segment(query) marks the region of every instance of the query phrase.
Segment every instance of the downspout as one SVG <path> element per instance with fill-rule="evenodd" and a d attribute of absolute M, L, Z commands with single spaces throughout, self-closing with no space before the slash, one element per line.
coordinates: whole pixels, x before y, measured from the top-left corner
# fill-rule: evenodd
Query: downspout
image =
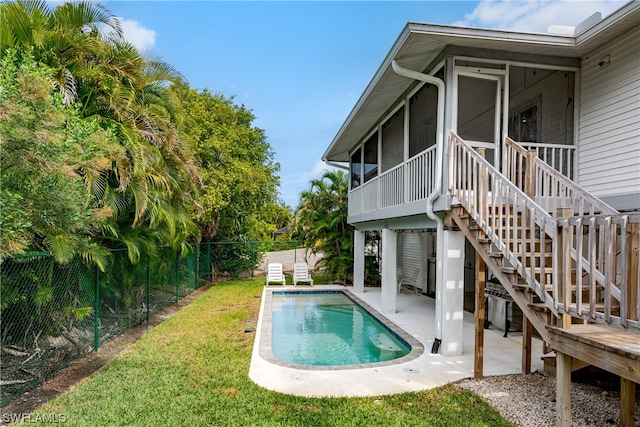
<path fill-rule="evenodd" d="M 442 79 L 423 73 L 407 69 L 400 66 L 395 59 L 392 62 L 392 68 L 396 74 L 435 85 L 438 89 L 437 106 L 437 127 L 436 132 L 437 136 L 436 147 L 436 172 L 434 188 L 427 198 L 427 215 L 437 223 L 437 252 L 440 256 L 440 260 L 437 262 L 436 275 L 436 290 L 439 282 L 442 290 L 443 283 L 442 279 L 443 273 L 443 269 L 442 260 L 444 244 L 444 223 L 442 219 L 434 213 L 433 208 L 434 202 L 439 196 L 442 190 L 442 172 L 444 157 L 444 128 L 445 96 L 445 84 Z M 438 302 L 442 297 L 436 299 L 436 317 L 437 321 L 436 336 L 432 349 L 432 353 L 437 353 L 442 337 L 442 326 L 441 322 L 442 306 Z"/>

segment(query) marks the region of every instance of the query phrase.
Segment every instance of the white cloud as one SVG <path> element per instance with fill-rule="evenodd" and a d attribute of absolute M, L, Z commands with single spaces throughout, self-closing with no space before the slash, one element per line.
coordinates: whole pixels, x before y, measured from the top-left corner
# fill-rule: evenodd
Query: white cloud
<path fill-rule="evenodd" d="M 314 179 L 319 179 L 325 171 L 329 171 L 338 170 L 335 167 L 328 165 L 319 159 L 315 163 L 310 171 L 304 172 L 300 177 L 300 182 L 308 182 Z"/>
<path fill-rule="evenodd" d="M 151 49 L 155 46 L 156 38 L 156 32 L 143 27 L 138 21 L 121 18 L 119 18 L 122 26 L 123 34 L 123 38 L 132 44 L 142 52 Z"/>
<path fill-rule="evenodd" d="M 619 0 L 595 0 L 591 1 L 579 0 L 539 0 L 521 1 L 499 0 L 482 0 L 472 12 L 466 15 L 464 19 L 453 24 L 455 25 L 531 32 L 546 33 L 550 25 L 559 26 L 575 26 L 596 12 L 601 12 L 603 18 L 627 2 Z"/>

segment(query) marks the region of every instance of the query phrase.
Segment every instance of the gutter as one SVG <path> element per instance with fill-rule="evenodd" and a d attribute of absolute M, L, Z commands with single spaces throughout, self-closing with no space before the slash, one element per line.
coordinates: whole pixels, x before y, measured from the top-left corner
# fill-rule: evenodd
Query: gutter
<path fill-rule="evenodd" d="M 349 166 L 347 166 L 330 161 L 327 160 L 323 158 L 323 162 L 329 166 L 334 167 L 338 169 L 341 169 L 349 171 L 350 170 Z"/>
<path fill-rule="evenodd" d="M 444 123 L 445 101 L 445 84 L 443 80 L 433 76 L 401 67 L 395 59 L 391 63 L 394 72 L 399 75 L 432 84 L 438 88 L 437 109 L 437 127 L 436 132 L 437 136 L 436 147 L 436 172 L 434 188 L 427 198 L 427 215 L 437 223 L 437 254 L 441 255 L 437 263 L 436 274 L 436 287 L 439 282 L 442 290 L 443 283 L 443 264 L 442 260 L 444 245 L 444 223 L 442 219 L 434 213 L 433 208 L 435 200 L 439 197 L 442 190 L 442 172 L 444 157 Z M 436 337 L 432 349 L 432 353 L 437 353 L 442 337 L 442 326 L 441 322 L 442 316 L 442 297 L 436 299 L 436 317 L 437 321 L 436 330 Z"/>

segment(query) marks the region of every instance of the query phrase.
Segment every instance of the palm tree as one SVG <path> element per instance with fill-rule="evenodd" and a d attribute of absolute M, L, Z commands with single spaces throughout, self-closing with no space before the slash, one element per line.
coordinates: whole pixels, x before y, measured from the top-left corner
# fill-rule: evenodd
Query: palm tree
<path fill-rule="evenodd" d="M 332 275 L 335 279 L 345 281 L 351 277 L 353 262 L 353 229 L 347 222 L 347 210 L 348 188 L 347 173 L 340 171 L 326 171 L 320 179 L 311 181 L 310 189 L 301 193 L 299 205 L 295 212 L 292 227 L 296 233 L 303 238 L 305 247 L 313 253 L 323 252 L 323 257 L 320 262 L 320 267 L 324 268 L 328 275 Z"/>
<path fill-rule="evenodd" d="M 107 170 L 84 168 L 78 171 L 83 176 L 91 207 L 100 210 L 105 221 L 102 236 L 95 236 L 96 241 L 111 247 L 117 238 L 126 236 L 128 228 L 147 227 L 155 229 L 153 241 L 179 247 L 195 234 L 193 225 L 183 214 L 191 211 L 192 199 L 198 179 L 198 171 L 189 145 L 180 137 L 175 126 L 181 110 L 168 87 L 170 83 L 179 81 L 181 76 L 173 67 L 156 57 L 145 57 L 132 45 L 123 40 L 120 24 L 115 16 L 101 4 L 87 1 L 67 3 L 52 9 L 43 0 L 20 0 L 0 4 L 0 54 L 12 48 L 31 52 L 36 60 L 54 69 L 54 79 L 67 104 L 76 103 L 82 117 L 92 118 L 115 137 L 122 149 Z M 130 250 L 129 259 L 138 259 L 134 245 L 121 243 Z M 60 253 L 70 253 L 61 248 Z"/>
<path fill-rule="evenodd" d="M 72 102 L 75 95 L 76 84 L 74 76 L 75 67 L 82 65 L 82 58 L 91 57 L 99 48 L 106 32 L 111 37 L 122 37 L 122 29 L 116 17 L 101 4 L 87 1 L 63 4 L 52 10 L 44 0 L 19 0 L 0 4 L 0 28 L 2 36 L 0 40 L 0 55 L 10 48 L 20 49 L 28 46 L 33 48 L 37 59 L 53 68 L 56 72 L 56 82 L 67 103 Z"/>

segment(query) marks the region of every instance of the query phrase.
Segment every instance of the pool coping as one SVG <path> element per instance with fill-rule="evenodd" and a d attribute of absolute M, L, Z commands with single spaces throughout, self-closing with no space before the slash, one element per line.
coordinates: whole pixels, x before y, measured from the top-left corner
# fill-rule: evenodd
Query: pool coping
<path fill-rule="evenodd" d="M 428 390 L 467 378 L 472 378 L 474 374 L 474 353 L 475 321 L 473 314 L 464 312 L 463 320 L 464 336 L 461 342 L 462 354 L 446 356 L 439 352 L 424 351 L 422 355 L 411 361 L 384 366 L 350 369 L 321 369 L 293 368 L 274 364 L 264 359 L 259 353 L 264 302 L 262 298 L 248 375 L 249 379 L 264 389 L 292 395 L 310 397 L 358 397 L 387 395 Z M 383 318 L 388 318 L 406 332 L 423 344 L 425 349 L 431 349 L 434 341 L 436 325 L 435 320 L 436 303 L 434 299 L 423 295 L 400 293 L 397 297 L 397 310 L 393 313 L 381 312 L 381 288 L 367 288 L 361 293 L 348 286 L 350 291 L 381 313 Z M 491 328 L 485 330 L 485 349 L 490 349 L 484 353 L 484 376 L 521 373 L 522 335 L 510 334 L 507 339 L 501 330 Z M 282 290 L 344 290 L 348 288 L 341 284 L 321 284 L 313 287 L 307 285 L 291 286 L 271 285 L 267 289 Z M 534 370 L 542 370 L 542 343 L 534 338 L 532 361 Z M 265 289 L 260 296 L 266 296 Z"/>
<path fill-rule="evenodd" d="M 468 377 L 470 373 L 454 362 L 440 354 L 436 354 L 426 351 L 413 360 L 388 364 L 381 362 L 375 366 L 368 364 L 359 368 L 350 368 L 340 367 L 329 369 L 322 367 L 311 369 L 305 365 L 298 367 L 286 366 L 264 359 L 259 350 L 263 340 L 262 331 L 264 324 L 263 319 L 267 293 L 271 289 L 278 291 L 286 289 L 301 290 L 347 290 L 343 285 L 331 284 L 325 285 L 289 287 L 277 286 L 264 287 L 249 370 L 249 379 L 259 386 L 272 391 L 304 397 L 354 397 L 377 396 L 426 390 Z M 414 334 L 412 336 L 410 330 L 402 326 L 397 326 L 405 333 L 409 334 L 425 348 L 429 347 L 425 337 Z M 379 319 L 390 317 L 382 314 Z M 376 306 L 368 302 L 367 307 Z M 357 299 L 365 300 L 358 295 Z"/>
<path fill-rule="evenodd" d="M 424 354 L 425 349 L 423 344 L 346 288 L 338 289 L 316 289 L 312 287 L 298 288 L 264 288 L 260 319 L 260 334 L 259 355 L 266 361 L 275 365 L 294 369 L 307 370 L 332 371 L 384 367 L 409 362 L 416 359 Z M 406 342 L 412 348 L 408 354 L 399 358 L 381 362 L 375 362 L 345 365 L 316 366 L 289 362 L 278 358 L 272 352 L 272 298 L 274 292 L 283 293 L 342 293 L 359 305 L 394 334 Z"/>

